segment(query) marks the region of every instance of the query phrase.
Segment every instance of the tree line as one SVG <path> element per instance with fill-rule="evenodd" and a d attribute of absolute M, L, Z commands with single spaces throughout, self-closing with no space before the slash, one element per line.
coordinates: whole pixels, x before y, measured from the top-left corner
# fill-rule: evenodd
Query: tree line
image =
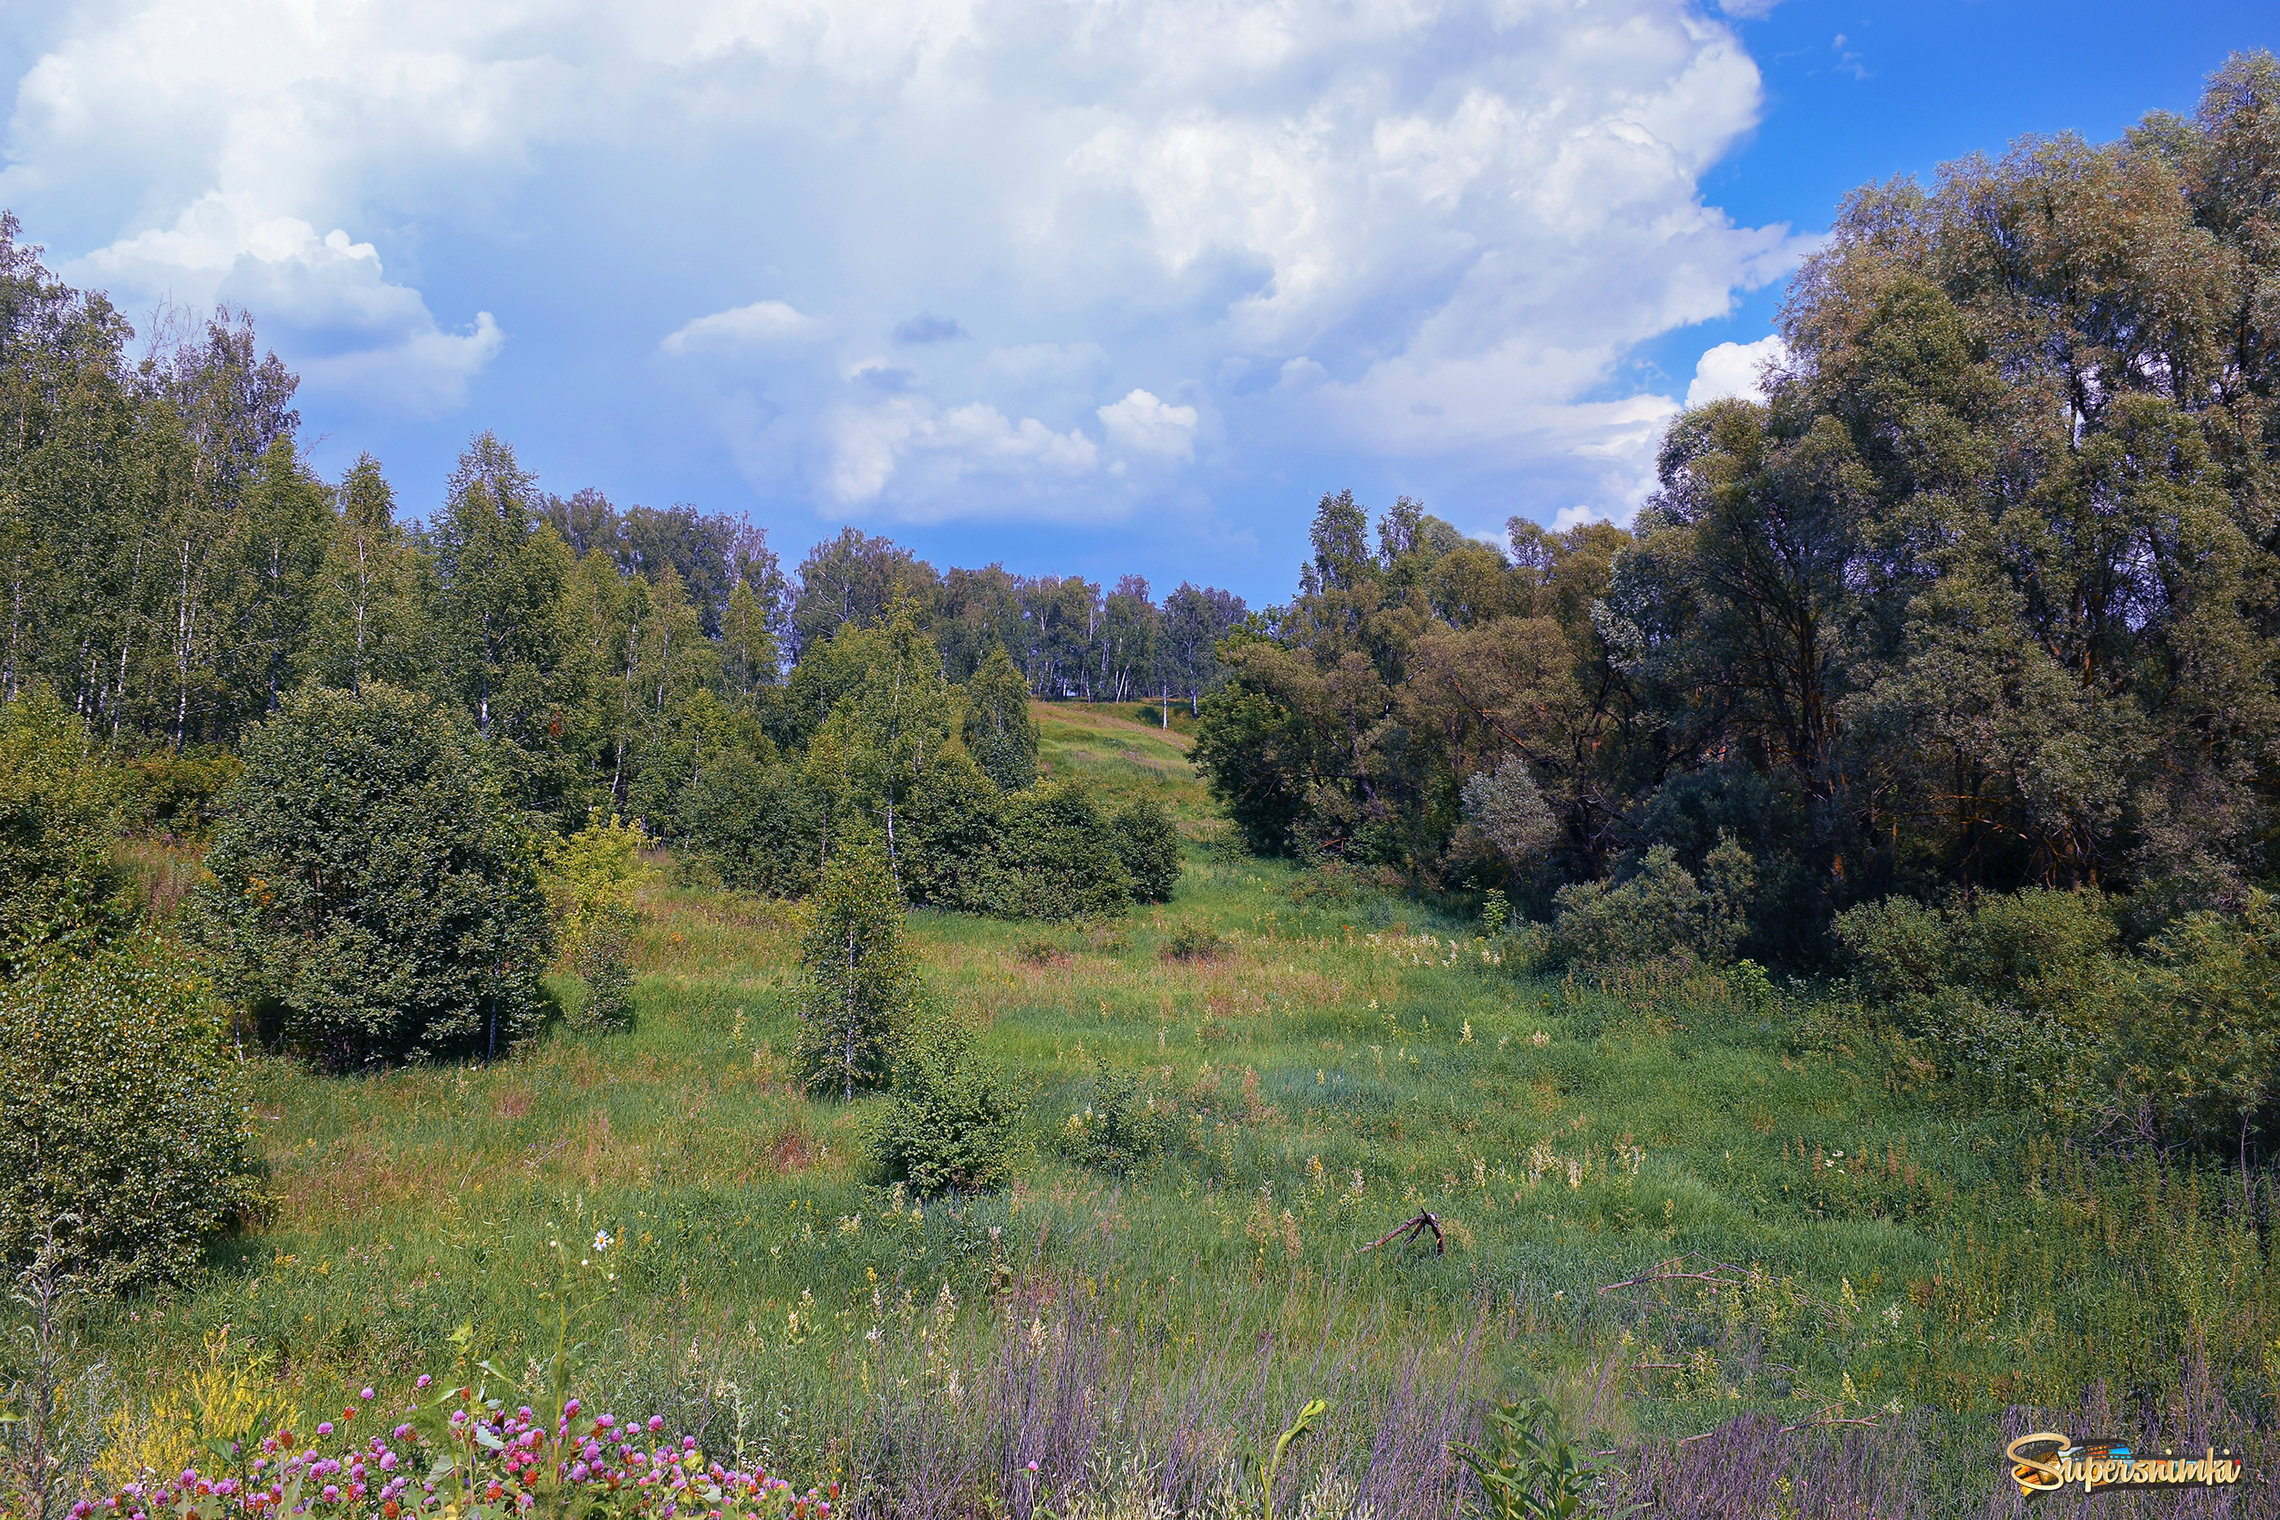
<path fill-rule="evenodd" d="M 1185 583 L 1158 601 L 1136 575 L 1107 590 L 1078 576 L 1019 577 L 998 565 L 942 572 L 885 538 L 846 529 L 787 573 L 759 528 L 686 506 L 619 508 L 597 491 L 550 494 L 494 434 L 474 437 L 426 521 L 406 523 L 393 485 L 369 454 L 332 482 L 311 470 L 300 444 L 295 375 L 260 346 L 249 317 L 226 310 L 199 324 L 164 318 L 144 342 L 101 292 L 73 289 L 45 269 L 12 215 L 0 214 L 0 638 L 0 700 L 39 684 L 56 693 L 120 756 L 226 756 L 301 683 L 353 690 L 372 680 L 427 694 L 464 714 L 499 757 L 517 800 L 573 827 L 604 803 L 670 832 L 677 798 L 717 755 L 797 745 L 813 722 L 791 708 L 790 671 L 848 626 L 881 626 L 900 608 L 932 645 L 941 680 L 963 684 L 1002 646 L 1029 692 L 1043 699 L 1197 701 L 1220 678 L 1214 645 L 1248 610 L 1231 593 Z M 192 763 L 145 765 L 161 809 L 205 787 Z"/>
<path fill-rule="evenodd" d="M 1946 166 L 1929 188 L 1904 178 L 1859 189 L 1793 283 L 1779 319 L 1789 356 L 1766 376 L 1763 401 L 1725 400 L 1680 415 L 1663 441 L 1656 488 L 1628 532 L 1602 524 L 1554 534 L 1515 517 L 1505 546 L 1471 542 L 1405 499 L 1371 524 L 1350 493 L 1322 499 L 1297 594 L 1229 637 L 1227 686 L 1203 704 L 1197 754 L 1250 845 L 1452 890 L 1512 892 L 1543 913 L 1564 886 L 1673 869 L 1741 891 L 1742 948 L 1762 958 L 1809 963 L 1831 948 L 1834 917 L 1858 902 L 2050 888 L 2106 893 L 2137 935 L 2199 908 L 2236 908 L 2273 870 L 2280 829 L 2280 62 L 2258 53 L 2231 58 L 2190 117 L 2157 112 L 2112 144 L 2042 136 Z"/>

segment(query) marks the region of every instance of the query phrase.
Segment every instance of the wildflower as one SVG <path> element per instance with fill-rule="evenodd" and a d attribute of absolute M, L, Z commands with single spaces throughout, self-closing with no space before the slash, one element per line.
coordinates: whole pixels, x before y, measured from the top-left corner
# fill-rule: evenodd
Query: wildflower
<path fill-rule="evenodd" d="M 1032 1459 L 1026 1465 L 1028 1471 L 1034 1473 L 1039 1471 L 1039 1464 L 1036 1460 Z"/>
<path fill-rule="evenodd" d="M 606 1229 L 598 1230 L 594 1238 L 593 1247 L 596 1251 L 606 1251 L 612 1248 L 614 1241 Z"/>
<path fill-rule="evenodd" d="M 318 1428 L 318 1432 L 320 1436 L 333 1434 L 334 1426 L 329 1422 L 320 1422 Z"/>
<path fill-rule="evenodd" d="M 375 1397 L 375 1390 L 370 1387 L 366 1387 L 361 1390 L 361 1398 L 368 1401 Z"/>
<path fill-rule="evenodd" d="M 664 1425 L 663 1417 L 652 1414 L 647 1423 L 647 1429 L 653 1433 L 661 1431 Z"/>
<path fill-rule="evenodd" d="M 424 1389 L 429 1386 L 431 1379 L 430 1375 L 423 1373 L 418 1376 L 415 1387 L 420 1389 Z"/>

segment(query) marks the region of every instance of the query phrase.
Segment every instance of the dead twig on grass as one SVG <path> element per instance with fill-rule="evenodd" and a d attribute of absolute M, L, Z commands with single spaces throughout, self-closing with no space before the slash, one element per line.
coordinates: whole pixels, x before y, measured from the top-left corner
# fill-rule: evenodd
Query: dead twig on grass
<path fill-rule="evenodd" d="M 1430 1211 L 1421 1212 L 1370 1244 L 1359 1248 L 1351 1254 L 1361 1254 L 1375 1249 L 1405 1234 L 1413 1241 L 1429 1231 L 1435 1240 L 1435 1254 L 1445 1254 L 1445 1236 L 1436 1218 Z"/>

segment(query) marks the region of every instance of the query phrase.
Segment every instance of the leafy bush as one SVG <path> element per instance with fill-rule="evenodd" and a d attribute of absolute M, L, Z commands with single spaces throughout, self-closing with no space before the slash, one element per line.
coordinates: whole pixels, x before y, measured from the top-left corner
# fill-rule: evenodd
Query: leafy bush
<path fill-rule="evenodd" d="M 131 912 L 111 858 L 118 801 L 113 778 L 90 757 L 88 734 L 78 715 L 40 686 L 0 705 L 0 975 L 12 974 L 41 953 L 89 948 L 118 931 Z"/>
<path fill-rule="evenodd" d="M 2111 1057 L 2115 1068 L 2108 1080 L 2124 1106 L 2114 1119 L 2129 1132 L 2168 1144 L 2196 1144 L 2229 1149 L 2252 1129 L 2269 1129 L 2280 1100 L 2280 899 L 2252 891 L 2242 911 L 2229 915 L 2206 910 L 2186 916 L 2149 945 L 2143 970 L 2126 984 L 2127 1002 Z"/>
<path fill-rule="evenodd" d="M 505 797 L 457 719 L 417 694 L 370 683 L 355 693 L 306 687 L 250 734 L 243 775 L 207 862 L 213 878 L 197 894 L 193 930 L 221 955 L 223 985 L 255 1012 L 262 1029 L 338 1068 L 386 1061 L 497 1053 L 537 1028 L 545 1010 L 538 979 L 552 949 L 535 836 Z"/>
<path fill-rule="evenodd" d="M 815 889 L 823 853 L 827 812 L 825 800 L 797 767 L 779 764 L 764 765 L 741 753 L 733 752 L 707 768 L 688 794 L 682 813 L 689 846 L 732 888 L 785 898 L 803 897 Z"/>
<path fill-rule="evenodd" d="M 942 1020 L 906 1042 L 898 1061 L 894 1087 L 869 1139 L 873 1173 L 879 1182 L 905 1182 L 921 1193 L 981 1191 L 1001 1180 L 1011 1153 L 1019 1102 L 977 1058 L 965 1031 Z"/>
<path fill-rule="evenodd" d="M 223 798 L 244 767 L 236 756 L 215 746 L 195 746 L 179 751 L 162 751 L 134 758 L 124 766 L 126 810 L 136 829 L 167 834 L 182 840 L 203 840 L 220 818 Z"/>
<path fill-rule="evenodd" d="M 1070 779 L 1006 796 L 1002 812 L 1002 842 L 982 879 L 994 910 L 1007 916 L 1053 920 L 1108 915 L 1130 908 L 1134 884 L 1121 859 L 1111 830 L 1088 789 Z"/>
<path fill-rule="evenodd" d="M 1181 873 L 1181 841 L 1178 829 L 1162 804 L 1152 797 L 1140 797 L 1127 804 L 1110 819 L 1109 826 L 1116 854 L 1133 884 L 1132 894 L 1138 901 L 1160 903 L 1170 901 Z"/>
<path fill-rule="evenodd" d="M 646 839 L 640 827 L 596 812 L 586 828 L 559 844 L 551 853 L 545 885 L 562 960 L 587 986 L 589 995 L 578 1022 L 595 1027 L 617 1027 L 631 1019 L 630 942 L 637 924 L 636 893 L 653 875 L 638 853 Z"/>
<path fill-rule="evenodd" d="M 1935 1052 L 1952 1071 L 1986 1077 L 2067 1125 L 2131 1144 L 2231 1148 L 2272 1121 L 2280 1104 L 2280 902 L 2252 891 L 2240 912 L 2187 914 L 2134 956 L 2120 950 L 2114 903 L 2095 892 L 2031 889 L 1932 907 L 1897 899 L 1855 907 L 1835 919 L 1836 935 L 1852 955 L 1854 988 L 1864 1001 Z"/>
<path fill-rule="evenodd" d="M 1701 880 L 1684 868 L 1668 846 L 1655 845 L 1630 877 L 1581 883 L 1562 888 L 1556 897 L 1558 909 L 1550 934 L 1550 952 L 1556 964 L 1633 964 L 1675 958 L 1721 964 L 1730 960 L 1748 926 L 1748 902 L 1755 870 L 1749 855 L 1728 836 L 1723 836 L 1706 858 Z"/>
<path fill-rule="evenodd" d="M 51 1223 L 69 1214 L 55 1230 L 63 1271 L 98 1292 L 144 1289 L 181 1281 L 196 1267 L 203 1239 L 254 1196 L 244 1079 L 212 1004 L 186 966 L 153 942 L 134 944 L 83 959 L 51 958 L 15 982 L 0 985 L 0 1262 L 20 1270 Z"/>
<path fill-rule="evenodd" d="M 984 914 L 1004 911 L 995 901 L 990 867 L 1001 844 L 1003 802 L 999 787 L 970 756 L 953 750 L 939 755 L 914 787 L 898 821 L 899 875 L 912 902 Z"/>
<path fill-rule="evenodd" d="M 1194 923 L 1178 924 L 1161 945 L 1160 955 L 1166 960 L 1201 961 L 1216 958 L 1223 948 L 1221 938 L 1207 926 Z"/>
<path fill-rule="evenodd" d="M 1082 1108 L 1073 1111 L 1057 1136 L 1058 1150 L 1073 1163 L 1116 1176 L 1129 1176 L 1140 1172 L 1176 1144 L 1180 1129 L 1175 1115 L 1146 1092 L 1132 1076 L 1112 1070 L 1103 1064 L 1082 1099 Z"/>
<path fill-rule="evenodd" d="M 904 903 L 879 851 L 859 846 L 834 857 L 825 867 L 819 890 L 804 910 L 801 928 L 800 1037 L 795 1059 L 800 1078 L 811 1092 L 836 1093 L 844 1099 L 888 1084 L 896 1042 L 904 1036 L 916 1012 L 921 992 L 916 962 L 905 940 Z"/>
<path fill-rule="evenodd" d="M 1483 1513 L 1490 1520 L 1565 1520 L 1598 1512 L 1596 1473 L 1565 1430 L 1557 1411 L 1543 1399 L 1504 1402 L 1488 1416 L 1495 1431 L 1486 1451 L 1462 1445 L 1451 1449 L 1480 1483 Z"/>

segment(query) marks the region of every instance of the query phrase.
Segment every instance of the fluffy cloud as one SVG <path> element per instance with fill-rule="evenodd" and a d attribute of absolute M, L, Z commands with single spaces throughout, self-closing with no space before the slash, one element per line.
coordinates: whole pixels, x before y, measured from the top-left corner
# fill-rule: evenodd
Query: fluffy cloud
<path fill-rule="evenodd" d="M 109 288 L 194 307 L 228 304 L 257 313 L 269 338 L 291 351 L 308 381 L 360 404 L 420 415 L 436 415 L 462 404 L 468 381 L 499 351 L 506 337 L 489 311 L 480 311 L 466 331 L 442 330 L 418 291 L 387 280 L 377 249 L 337 228 L 320 237 L 310 223 L 290 216 L 266 216 L 216 191 L 191 202 L 169 227 L 150 229 L 93 251 L 75 271 Z"/>
<path fill-rule="evenodd" d="M 1193 406 L 1175 406 L 1165 403 L 1147 390 L 1136 388 L 1119 401 L 1097 408 L 1097 414 L 1110 440 L 1127 453 L 1167 460 L 1191 459 L 1198 412 Z"/>
<path fill-rule="evenodd" d="M 943 502 L 961 499 L 966 488 L 981 487 L 999 504 L 995 515 L 1050 515 L 1057 487 L 1092 474 L 1099 464 L 1099 447 L 1081 431 L 1058 433 L 1033 417 L 1014 423 L 993 407 L 979 402 L 945 409 L 922 397 L 906 396 L 869 407 L 842 407 L 829 418 L 830 461 L 827 485 L 837 503 L 850 508 L 881 504 L 910 521 L 941 520 Z"/>
<path fill-rule="evenodd" d="M 478 8 L 428 0 L 52 0 L 51 47 L 18 83 L 0 195 L 30 219 L 87 228 L 74 269 L 144 295 L 244 301 L 313 382 L 432 411 L 454 404 L 515 331 L 519 380 L 566 429 L 602 418 L 640 437 L 638 409 L 711 419 L 719 452 L 765 495 L 914 520 L 1126 510 L 1150 491 L 1211 495 L 1253 480 L 1382 463 L 1479 482 L 1499 518 L 1520 482 L 1544 481 L 1610 512 L 1635 501 L 1674 397 L 1607 395 L 1621 357 L 1646 339 L 1728 312 L 1735 290 L 1778 278 L 1797 254 L 1785 228 L 1742 228 L 1701 199 L 1700 178 L 1757 119 L 1759 75 L 1732 31 L 1689 0 L 1377 0 L 1326 9 L 1202 0 L 1074 8 L 1053 0 L 677 0 L 628 10 L 557 0 Z M 624 379 L 639 364 L 660 366 L 654 398 Z"/>
<path fill-rule="evenodd" d="M 1718 399 L 1741 398 L 1759 402 L 1764 399 L 1760 381 L 1764 369 L 1784 363 L 1789 355 L 1785 343 L 1778 335 L 1770 335 L 1751 343 L 1724 342 L 1702 354 L 1684 402 L 1690 409 Z"/>
<path fill-rule="evenodd" d="M 677 356 L 708 349 L 736 350 L 756 345 L 802 340 L 822 334 L 827 325 L 779 300 L 765 300 L 697 318 L 670 333 L 659 345 L 664 352 Z"/>

